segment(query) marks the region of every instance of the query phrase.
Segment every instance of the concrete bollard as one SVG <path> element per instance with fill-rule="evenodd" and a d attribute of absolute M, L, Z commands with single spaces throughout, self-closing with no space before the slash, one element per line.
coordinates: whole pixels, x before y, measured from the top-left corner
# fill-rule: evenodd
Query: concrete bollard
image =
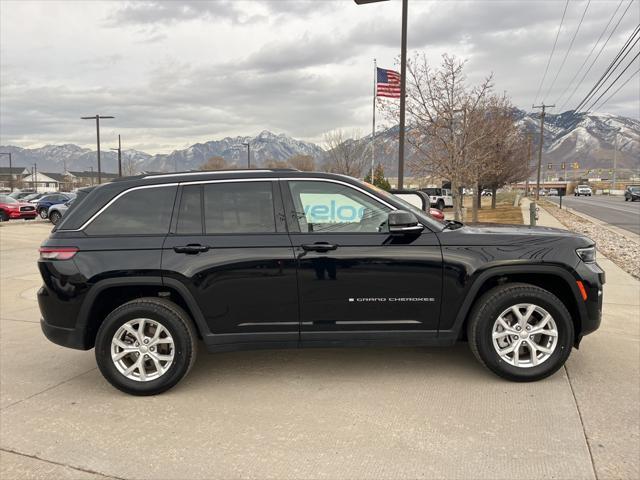
<path fill-rule="evenodd" d="M 530 213 L 530 226 L 536 226 L 537 222 L 537 207 L 535 202 L 531 202 L 529 207 Z"/>

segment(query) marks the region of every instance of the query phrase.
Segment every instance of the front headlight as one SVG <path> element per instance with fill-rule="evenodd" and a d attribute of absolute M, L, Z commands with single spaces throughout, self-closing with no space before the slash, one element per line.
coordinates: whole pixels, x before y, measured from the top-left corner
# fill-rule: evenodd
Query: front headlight
<path fill-rule="evenodd" d="M 596 249 L 594 245 L 590 247 L 582 248 L 576 250 L 576 253 L 581 260 L 585 263 L 596 263 Z"/>

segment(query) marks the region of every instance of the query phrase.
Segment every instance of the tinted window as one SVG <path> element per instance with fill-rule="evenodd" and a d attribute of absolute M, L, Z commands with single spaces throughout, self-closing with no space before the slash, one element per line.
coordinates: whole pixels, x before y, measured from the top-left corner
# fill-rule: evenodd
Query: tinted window
<path fill-rule="evenodd" d="M 348 186 L 329 182 L 301 181 L 290 181 L 289 184 L 295 209 L 299 220 L 301 232 L 349 232 L 372 233 L 380 232 L 383 225 L 386 221 L 388 213 L 391 209 L 365 194 Z"/>
<path fill-rule="evenodd" d="M 203 185 L 204 202 L 205 230 L 207 234 L 236 233 L 271 233 L 276 231 L 272 189 L 271 182 L 231 182 L 207 184 Z"/>
<path fill-rule="evenodd" d="M 202 189 L 200 185 L 183 187 L 178 218 L 177 229 L 177 234 L 203 234 L 202 217 L 201 194 Z"/>
<path fill-rule="evenodd" d="M 85 231 L 91 235 L 155 235 L 168 233 L 171 215 L 176 191 L 176 187 L 157 187 L 155 188 L 145 188 L 131 191 L 126 193 L 112 204 L 89 224 Z"/>

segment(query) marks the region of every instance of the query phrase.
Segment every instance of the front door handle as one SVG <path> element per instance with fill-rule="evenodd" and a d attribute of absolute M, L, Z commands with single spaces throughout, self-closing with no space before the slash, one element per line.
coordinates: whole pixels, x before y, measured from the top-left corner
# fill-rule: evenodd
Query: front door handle
<path fill-rule="evenodd" d="M 196 254 L 208 251 L 210 247 L 205 245 L 197 244 L 189 244 L 182 246 L 177 246 L 173 247 L 174 251 L 177 253 L 192 254 Z"/>
<path fill-rule="evenodd" d="M 325 242 L 319 242 L 312 244 L 305 244 L 301 245 L 302 249 L 306 251 L 310 251 L 325 252 L 335 250 L 338 248 L 338 245 L 332 244 Z"/>

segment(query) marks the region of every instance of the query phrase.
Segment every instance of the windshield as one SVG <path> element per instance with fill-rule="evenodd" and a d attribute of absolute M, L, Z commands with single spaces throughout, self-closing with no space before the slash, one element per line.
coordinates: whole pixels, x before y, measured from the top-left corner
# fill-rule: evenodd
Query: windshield
<path fill-rule="evenodd" d="M 4 203 L 9 204 L 19 203 L 17 200 L 9 196 L 5 195 L 0 195 L 0 203 Z"/>
<path fill-rule="evenodd" d="M 640 186 L 633 186 L 629 187 L 629 190 L 633 192 L 640 192 Z"/>

